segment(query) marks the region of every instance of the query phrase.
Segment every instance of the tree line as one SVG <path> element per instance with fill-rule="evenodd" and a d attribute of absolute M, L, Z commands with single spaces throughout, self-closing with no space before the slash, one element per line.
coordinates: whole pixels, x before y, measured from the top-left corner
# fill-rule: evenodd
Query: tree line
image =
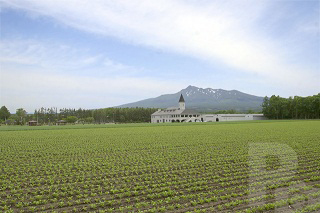
<path fill-rule="evenodd" d="M 0 124 L 8 124 L 23 125 L 30 121 L 36 121 L 40 125 L 49 124 L 53 125 L 60 121 L 64 121 L 70 123 L 93 123 L 97 124 L 106 123 L 130 123 L 151 122 L 151 114 L 158 110 L 155 108 L 143 108 L 139 107 L 135 108 L 114 108 L 92 109 L 85 109 L 63 108 L 58 110 L 56 107 L 36 109 L 33 114 L 29 114 L 22 108 L 17 109 L 15 114 L 11 114 L 5 106 L 0 107 Z M 286 98 L 277 96 L 265 97 L 262 104 L 262 112 L 268 119 L 320 119 L 320 93 L 316 95 L 304 97 L 297 96 Z M 236 110 L 226 110 L 225 111 L 214 112 L 220 114 L 236 113 Z M 248 113 L 253 113 L 253 111 L 248 111 Z"/>
<path fill-rule="evenodd" d="M 38 125 L 50 124 L 54 125 L 59 122 L 64 121 L 68 123 L 93 123 L 97 124 L 108 123 L 132 123 L 151 122 L 151 114 L 158 110 L 154 108 L 143 108 L 139 107 L 135 108 L 114 108 L 92 109 L 85 109 L 63 108 L 58 110 L 56 107 L 36 109 L 33 114 L 29 114 L 22 108 L 17 109 L 15 114 L 11 114 L 7 108 L 4 106 L 0 108 L 0 123 L 10 124 L 17 125 L 23 125 L 31 121 L 37 121 Z"/>
<path fill-rule="evenodd" d="M 320 92 L 316 95 L 304 97 L 297 96 L 286 98 L 279 97 L 274 95 L 269 98 L 267 97 L 264 98 L 262 106 L 262 111 L 265 116 L 270 119 L 320 119 Z"/>

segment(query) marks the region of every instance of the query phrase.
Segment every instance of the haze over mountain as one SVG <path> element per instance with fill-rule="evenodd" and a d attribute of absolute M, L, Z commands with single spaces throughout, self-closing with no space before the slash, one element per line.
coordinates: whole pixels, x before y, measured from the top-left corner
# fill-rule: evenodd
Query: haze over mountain
<path fill-rule="evenodd" d="M 261 111 L 261 105 L 263 101 L 263 97 L 260 97 L 248 94 L 235 90 L 229 90 L 206 88 L 205 89 L 192 86 L 191 85 L 186 88 L 176 93 L 172 94 L 165 94 L 155 98 L 151 98 L 139 101 L 118 106 L 122 108 L 127 107 L 142 107 L 161 108 L 165 108 L 174 106 L 178 106 L 178 102 L 180 94 L 183 94 L 186 104 L 186 108 L 194 109 L 198 111 L 205 112 L 215 111 L 222 110 L 229 110 L 233 109 L 237 111 L 241 111 L 244 112 L 248 110 Z"/>

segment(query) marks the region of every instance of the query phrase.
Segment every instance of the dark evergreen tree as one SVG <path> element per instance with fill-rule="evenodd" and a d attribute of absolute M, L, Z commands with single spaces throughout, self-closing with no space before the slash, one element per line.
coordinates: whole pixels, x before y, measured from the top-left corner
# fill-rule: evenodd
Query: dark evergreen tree
<path fill-rule="evenodd" d="M 11 115 L 8 109 L 4 106 L 3 105 L 0 109 L 0 120 L 3 120 L 4 121 L 8 119 Z"/>

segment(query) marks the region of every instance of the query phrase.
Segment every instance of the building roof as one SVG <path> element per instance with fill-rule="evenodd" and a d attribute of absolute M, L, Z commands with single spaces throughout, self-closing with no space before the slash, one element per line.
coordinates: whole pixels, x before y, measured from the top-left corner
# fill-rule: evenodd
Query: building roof
<path fill-rule="evenodd" d="M 184 110 L 179 108 L 175 108 L 171 107 L 172 108 L 168 108 L 163 110 L 159 110 L 152 114 L 153 115 L 179 115 L 183 114 L 183 115 L 187 114 L 192 115 L 199 115 L 200 113 L 192 109 L 184 109 Z"/>
<path fill-rule="evenodd" d="M 196 115 L 200 115 L 200 113 L 195 110 L 191 109 L 187 109 L 183 110 L 184 111 L 180 114 L 189 114 Z"/>
<path fill-rule="evenodd" d="M 180 102 L 185 102 L 185 101 L 182 94 L 181 95 L 179 101 Z"/>
<path fill-rule="evenodd" d="M 178 107 L 169 107 L 164 110 L 180 110 L 180 108 Z"/>

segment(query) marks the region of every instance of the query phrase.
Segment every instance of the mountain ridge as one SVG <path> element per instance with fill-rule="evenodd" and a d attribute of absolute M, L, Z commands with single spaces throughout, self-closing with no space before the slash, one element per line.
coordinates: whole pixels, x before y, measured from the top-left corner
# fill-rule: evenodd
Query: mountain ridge
<path fill-rule="evenodd" d="M 178 101 L 181 93 L 185 100 L 186 104 L 186 108 L 194 109 L 198 111 L 205 112 L 210 112 L 222 110 L 230 110 L 232 109 L 237 111 L 244 112 L 250 110 L 257 111 L 261 111 L 261 105 L 263 101 L 263 97 L 256 96 L 244 93 L 237 90 L 229 90 L 219 89 L 205 88 L 205 89 L 190 85 L 183 89 L 178 92 L 171 94 L 164 94 L 154 98 L 150 98 L 118 106 L 116 107 L 121 108 L 130 107 L 128 108 L 137 107 L 164 108 L 178 106 Z"/>

